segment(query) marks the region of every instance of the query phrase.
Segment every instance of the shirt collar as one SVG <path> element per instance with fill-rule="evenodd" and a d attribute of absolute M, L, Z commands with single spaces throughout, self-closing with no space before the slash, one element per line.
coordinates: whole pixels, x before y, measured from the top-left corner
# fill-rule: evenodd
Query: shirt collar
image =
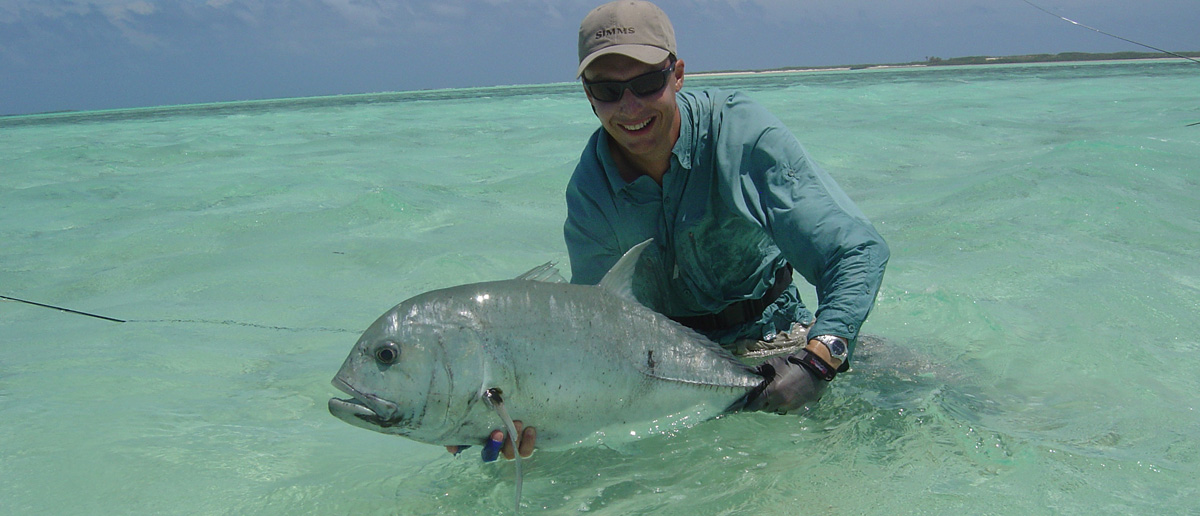
<path fill-rule="evenodd" d="M 633 183 L 626 183 L 621 176 L 612 154 L 609 137 L 605 129 L 602 127 L 597 130 L 597 143 L 596 148 L 598 157 L 609 184 L 613 186 L 613 191 L 618 192 L 626 190 Z"/>
<path fill-rule="evenodd" d="M 684 95 L 681 91 L 676 98 L 681 121 L 680 134 L 672 150 L 675 160 L 683 169 L 692 170 L 692 154 L 695 148 L 693 140 L 695 130 L 692 123 L 691 105 L 687 103 Z M 599 160 L 610 185 L 614 185 L 614 191 L 620 192 L 628 189 L 643 178 L 628 183 L 622 178 L 612 155 L 609 137 L 604 128 L 600 126 L 596 133 L 597 142 L 596 149 Z"/>
<path fill-rule="evenodd" d="M 676 94 L 676 101 L 681 120 L 680 133 L 672 151 L 680 165 L 685 169 L 690 170 L 692 167 L 692 154 L 696 146 L 693 141 L 694 130 L 692 122 L 692 116 L 691 107 L 683 93 L 680 92 Z"/>

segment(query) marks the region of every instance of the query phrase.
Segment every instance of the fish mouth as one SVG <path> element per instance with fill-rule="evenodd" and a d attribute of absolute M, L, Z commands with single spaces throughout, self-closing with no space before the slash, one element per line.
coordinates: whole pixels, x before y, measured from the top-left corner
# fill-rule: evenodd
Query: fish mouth
<path fill-rule="evenodd" d="M 400 412 L 396 404 L 371 394 L 363 392 L 355 388 L 340 377 L 335 377 L 332 382 L 336 388 L 352 396 L 352 399 L 331 398 L 328 403 L 328 407 L 331 414 L 353 425 L 375 430 L 394 427 L 403 425 L 407 419 Z"/>

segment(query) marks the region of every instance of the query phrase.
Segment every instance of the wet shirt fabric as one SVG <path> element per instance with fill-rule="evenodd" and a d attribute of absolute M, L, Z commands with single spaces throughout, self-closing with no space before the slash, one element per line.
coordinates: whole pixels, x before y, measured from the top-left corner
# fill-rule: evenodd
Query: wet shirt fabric
<path fill-rule="evenodd" d="M 890 253 L 884 240 L 833 179 L 812 160 L 784 124 L 743 93 L 709 90 L 676 94 L 683 125 L 661 186 L 646 175 L 627 183 L 616 168 L 603 127 L 593 134 L 567 187 L 568 216 L 564 228 L 574 283 L 595 285 L 628 248 L 653 237 L 654 241 L 641 260 L 633 288 L 638 298 L 649 307 L 671 317 L 713 314 L 739 300 L 759 298 L 770 288 L 776 270 L 786 262 L 815 287 L 819 302 L 811 335 L 832 334 L 854 340 L 873 303 Z M 795 322 L 807 322 L 813 319 L 793 285 L 755 321 L 707 335 L 725 345 L 744 338 L 769 339 Z"/>

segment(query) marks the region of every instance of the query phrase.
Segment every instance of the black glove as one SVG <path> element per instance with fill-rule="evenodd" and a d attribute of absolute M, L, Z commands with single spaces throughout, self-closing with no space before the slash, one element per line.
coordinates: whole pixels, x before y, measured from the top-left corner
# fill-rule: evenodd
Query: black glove
<path fill-rule="evenodd" d="M 747 396 L 743 410 L 772 412 L 782 414 L 797 410 L 806 404 L 819 400 L 828 382 L 817 376 L 808 364 L 804 364 L 798 355 L 772 357 L 757 368 L 756 372 L 764 377 L 764 382 Z"/>

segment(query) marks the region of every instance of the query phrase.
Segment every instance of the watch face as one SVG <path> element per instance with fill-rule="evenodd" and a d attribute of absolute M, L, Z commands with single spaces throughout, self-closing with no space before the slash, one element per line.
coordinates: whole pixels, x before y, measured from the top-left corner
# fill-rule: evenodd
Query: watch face
<path fill-rule="evenodd" d="M 839 356 L 846 354 L 846 346 L 839 340 L 835 340 L 833 344 L 833 353 Z"/>
<path fill-rule="evenodd" d="M 841 339 L 834 337 L 826 337 L 819 340 L 827 346 L 832 356 L 841 358 L 845 356 L 847 352 L 845 343 Z"/>

